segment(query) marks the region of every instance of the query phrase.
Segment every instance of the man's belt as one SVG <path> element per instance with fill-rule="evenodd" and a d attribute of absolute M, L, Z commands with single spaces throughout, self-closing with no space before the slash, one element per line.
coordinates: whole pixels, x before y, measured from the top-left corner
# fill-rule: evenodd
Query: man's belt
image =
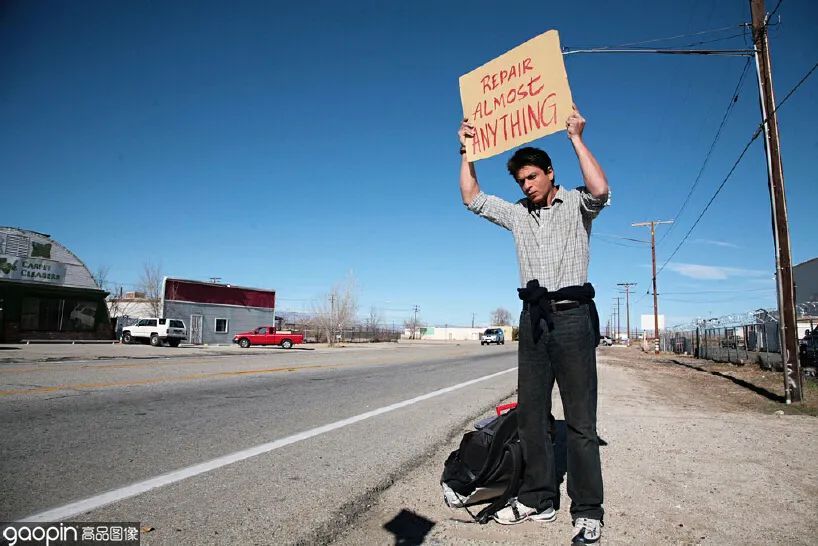
<path fill-rule="evenodd" d="M 594 346 L 598 346 L 600 333 L 598 312 L 594 302 L 595 290 L 589 282 L 579 286 L 571 286 L 562 288 L 551 293 L 546 288 L 540 286 L 537 279 L 528 281 L 526 287 L 518 289 L 518 295 L 528 308 L 531 322 L 533 341 L 538 342 L 543 332 L 541 321 L 544 321 L 549 329 L 553 329 L 553 313 L 578 307 L 583 304 L 588 304 L 595 335 Z"/>
<path fill-rule="evenodd" d="M 578 301 L 561 301 L 559 302 L 551 301 L 546 304 L 550 306 L 552 312 L 559 312 L 577 308 L 583 304 Z M 530 304 L 524 301 L 524 306 L 526 309 L 530 309 Z"/>

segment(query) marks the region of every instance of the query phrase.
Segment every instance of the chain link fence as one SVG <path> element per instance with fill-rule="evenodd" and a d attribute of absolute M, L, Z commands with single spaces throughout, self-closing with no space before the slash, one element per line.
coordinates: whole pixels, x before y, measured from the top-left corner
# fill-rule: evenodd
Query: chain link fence
<path fill-rule="evenodd" d="M 356 327 L 343 328 L 335 332 L 335 343 L 366 343 L 389 342 L 398 342 L 403 331 L 394 330 L 387 328 L 368 328 L 364 326 L 354 326 Z M 292 328 L 292 331 L 304 333 L 305 343 L 328 343 L 327 334 L 325 330 L 314 327 L 302 327 Z"/>
<path fill-rule="evenodd" d="M 660 336 L 660 350 L 711 360 L 739 364 L 757 364 L 765 369 L 773 369 L 779 371 L 783 369 L 780 342 L 778 312 L 764 309 L 758 309 L 754 311 L 698 320 L 689 323 L 672 327 Z M 815 366 L 815 346 L 818 342 L 818 302 L 809 302 L 796 306 L 796 313 L 802 366 Z"/>

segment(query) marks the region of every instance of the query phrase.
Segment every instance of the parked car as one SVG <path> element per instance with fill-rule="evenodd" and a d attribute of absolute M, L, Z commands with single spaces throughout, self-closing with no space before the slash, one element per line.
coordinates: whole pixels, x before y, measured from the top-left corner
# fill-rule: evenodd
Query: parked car
<path fill-rule="evenodd" d="M 247 348 L 253 345 L 280 345 L 282 348 L 289 349 L 295 344 L 299 344 L 303 343 L 303 334 L 287 332 L 277 332 L 275 327 L 271 326 L 262 326 L 250 331 L 237 334 L 233 337 L 233 343 L 237 343 L 241 348 Z"/>
<path fill-rule="evenodd" d="M 600 336 L 600 343 L 598 344 L 605 346 L 611 346 L 614 344 L 614 340 L 608 336 L 604 335 Z"/>
<path fill-rule="evenodd" d="M 500 345 L 504 344 L 504 333 L 502 329 L 498 328 L 491 328 L 485 330 L 483 334 L 482 333 L 480 337 L 481 345 L 484 345 L 494 343 Z"/>
<path fill-rule="evenodd" d="M 137 323 L 123 328 L 122 335 L 122 341 L 125 343 L 131 343 L 135 340 L 147 340 L 153 346 L 159 346 L 165 343 L 172 347 L 178 347 L 181 342 L 186 339 L 186 327 L 184 322 L 179 319 L 161 318 L 140 318 Z"/>

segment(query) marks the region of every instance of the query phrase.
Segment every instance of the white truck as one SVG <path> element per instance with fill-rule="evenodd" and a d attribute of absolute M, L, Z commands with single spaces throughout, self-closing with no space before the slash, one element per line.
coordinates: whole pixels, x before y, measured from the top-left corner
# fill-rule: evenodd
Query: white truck
<path fill-rule="evenodd" d="M 122 341 L 127 344 L 137 340 L 146 340 L 153 346 L 157 347 L 165 343 L 172 347 L 178 347 L 181 342 L 186 339 L 186 327 L 183 321 L 179 319 L 153 318 L 140 318 L 136 324 L 123 328 L 122 335 Z"/>

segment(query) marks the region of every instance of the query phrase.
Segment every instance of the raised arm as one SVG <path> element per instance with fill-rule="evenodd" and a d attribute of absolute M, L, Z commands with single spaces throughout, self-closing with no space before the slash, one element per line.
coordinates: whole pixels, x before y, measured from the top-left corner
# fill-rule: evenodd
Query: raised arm
<path fill-rule="evenodd" d="M 474 127 L 468 123 L 467 118 L 462 121 L 458 134 L 461 146 L 460 186 L 462 200 L 465 205 L 469 205 L 478 194 L 480 190 L 473 162 L 468 162 L 465 150 L 468 140 L 474 137 L 475 131 Z"/>
<path fill-rule="evenodd" d="M 606 175 L 597 161 L 585 144 L 583 140 L 582 135 L 586 122 L 574 105 L 574 110 L 567 120 L 566 126 L 568 137 L 571 141 L 578 159 L 586 188 L 591 195 L 596 198 L 601 198 L 608 195 L 609 190 Z"/>

